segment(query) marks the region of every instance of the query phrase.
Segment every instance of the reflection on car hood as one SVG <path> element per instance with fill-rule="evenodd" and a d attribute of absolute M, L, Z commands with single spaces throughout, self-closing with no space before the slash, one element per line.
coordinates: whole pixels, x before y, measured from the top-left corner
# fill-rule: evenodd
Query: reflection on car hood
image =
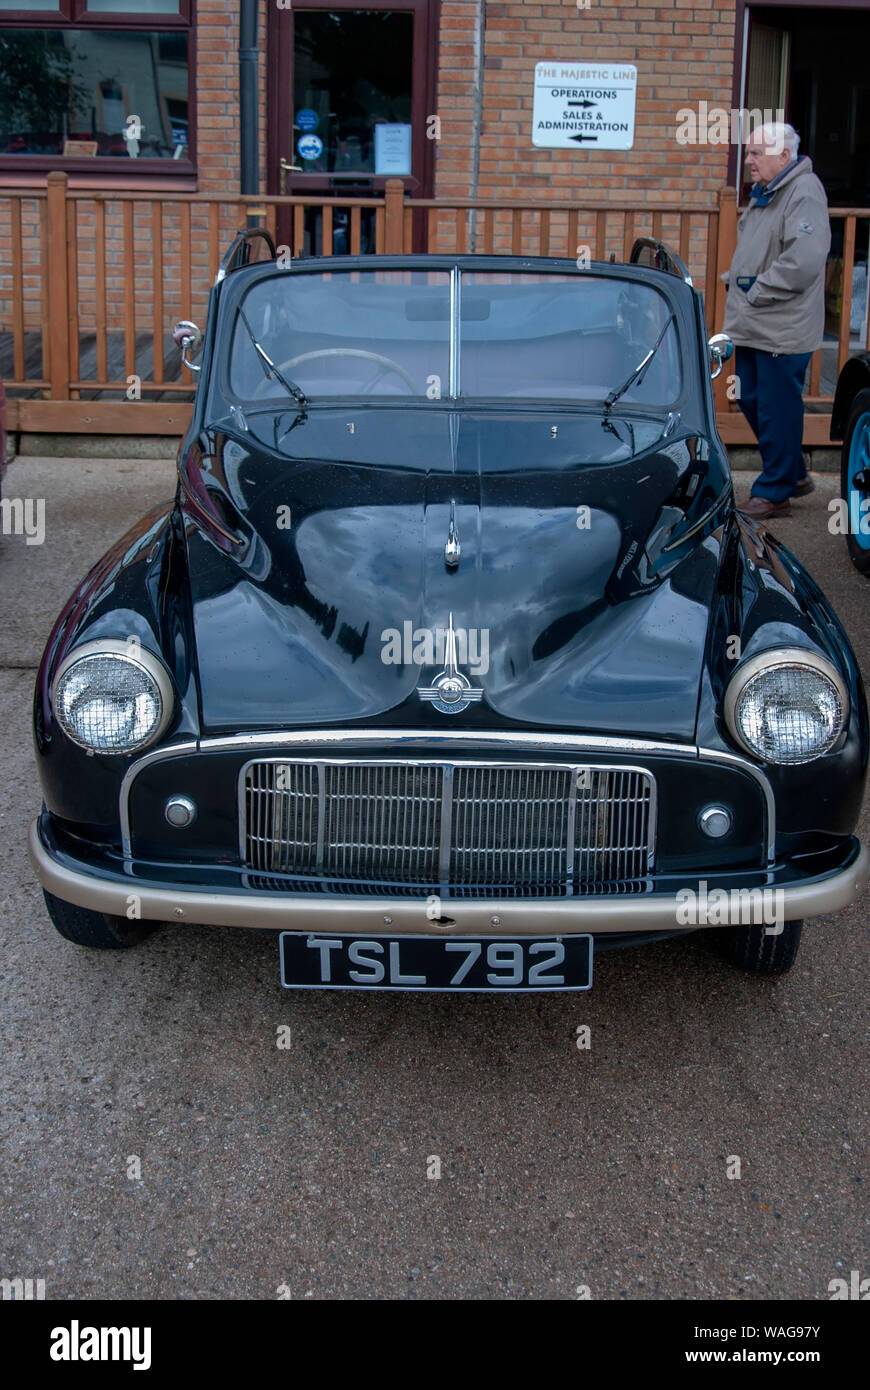
<path fill-rule="evenodd" d="M 711 533 L 730 505 L 730 486 L 718 462 L 711 477 L 706 445 L 693 438 L 663 439 L 664 422 L 543 413 L 346 409 L 314 413 L 287 433 L 293 410 L 279 423 L 280 451 L 245 433 L 215 435 L 205 461 L 194 448 L 182 468 L 191 586 L 204 724 L 207 731 L 322 725 L 371 718 L 450 727 L 522 725 L 691 739 L 718 548 Z M 452 719 L 418 697 L 444 667 L 444 632 L 451 616 L 459 634 L 458 665 L 484 699 Z M 458 565 L 445 563 L 452 519 L 460 551 Z"/>

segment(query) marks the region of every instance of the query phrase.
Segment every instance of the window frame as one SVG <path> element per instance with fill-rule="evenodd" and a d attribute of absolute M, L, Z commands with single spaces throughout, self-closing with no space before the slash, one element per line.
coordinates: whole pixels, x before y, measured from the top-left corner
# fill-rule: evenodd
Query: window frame
<path fill-rule="evenodd" d="M 0 179 L 7 184 L 9 175 L 17 171 L 30 175 L 60 171 L 75 175 L 90 174 L 95 184 L 108 177 L 114 185 L 122 175 L 188 181 L 197 174 L 196 153 L 197 128 L 196 109 L 196 66 L 197 56 L 195 0 L 179 0 L 179 14 L 112 12 L 88 12 L 86 0 L 59 0 L 56 10 L 0 10 L 0 29 L 49 30 L 116 30 L 186 33 L 188 40 L 188 157 L 183 159 L 135 158 L 116 156 L 86 156 L 0 153 Z"/>
<path fill-rule="evenodd" d="M 406 191 L 418 197 L 432 197 L 435 172 L 435 141 L 426 138 L 426 117 L 437 109 L 437 92 L 439 68 L 439 30 L 441 15 L 441 0 L 293 0 L 292 8 L 280 9 L 274 4 L 267 5 L 267 31 L 266 100 L 273 117 L 267 123 L 266 155 L 267 183 L 270 192 L 277 193 L 280 186 L 280 158 L 287 153 L 286 134 L 280 127 L 279 91 L 286 87 L 289 92 L 288 103 L 296 103 L 293 91 L 294 59 L 294 11 L 401 11 L 413 14 L 414 24 L 412 50 L 412 174 L 402 178 Z M 361 181 L 370 186 L 372 196 L 382 196 L 389 174 L 304 172 L 292 175 L 293 192 L 311 191 L 312 196 L 342 196 L 342 183 L 359 186 Z M 415 81 L 419 83 L 419 91 L 413 90 Z"/>
<path fill-rule="evenodd" d="M 225 417 L 214 415 L 214 402 L 260 413 L 286 406 L 288 396 L 278 392 L 258 398 L 240 396 L 232 380 L 236 336 L 241 322 L 240 313 L 250 294 L 265 284 L 283 282 L 292 296 L 292 277 L 303 276 L 326 282 L 361 274 L 376 277 L 395 275 L 403 284 L 408 274 L 446 274 L 448 311 L 446 390 L 436 398 L 399 395 L 380 396 L 344 394 L 311 398 L 310 407 L 327 409 L 375 402 L 387 408 L 405 403 L 419 405 L 425 400 L 425 410 L 503 408 L 513 399 L 540 410 L 559 408 L 600 410 L 603 403 L 598 397 L 542 396 L 523 397 L 515 388 L 502 396 L 468 395 L 463 391 L 462 370 L 463 347 L 469 341 L 462 338 L 462 301 L 465 277 L 517 277 L 515 283 L 558 278 L 566 282 L 599 281 L 613 287 L 640 286 L 645 294 L 660 301 L 668 318 L 662 344 L 673 331 L 671 371 L 677 373 L 672 396 L 664 401 L 642 401 L 627 395 L 619 401 L 632 411 L 660 416 L 680 410 L 693 383 L 685 346 L 684 323 L 679 301 L 665 287 L 643 276 L 610 275 L 610 267 L 581 275 L 562 263 L 528 269 L 519 257 L 509 257 L 513 264 L 500 264 L 491 256 L 480 256 L 481 265 L 468 263 L 472 256 L 377 256 L 342 257 L 343 265 L 322 267 L 314 257 L 283 271 L 264 261 L 257 276 L 242 275 L 224 305 L 217 329 L 228 344 L 218 355 L 217 370 L 211 373 L 204 409 L 210 423 Z"/>

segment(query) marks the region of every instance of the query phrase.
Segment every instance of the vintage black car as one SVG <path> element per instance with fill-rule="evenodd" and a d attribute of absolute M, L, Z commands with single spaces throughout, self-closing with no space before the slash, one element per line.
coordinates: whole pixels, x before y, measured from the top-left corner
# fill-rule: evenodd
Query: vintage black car
<path fill-rule="evenodd" d="M 860 573 L 870 576 L 870 352 L 863 352 L 856 355 L 845 364 L 838 380 L 831 418 L 831 439 L 842 440 L 841 467 L 841 507 L 832 503 L 832 515 L 828 525 L 833 532 L 844 536 L 851 560 Z"/>
<path fill-rule="evenodd" d="M 177 497 L 139 521 L 98 563 L 66 606 L 48 642 L 35 693 L 35 737 L 45 802 L 30 839 L 52 922 L 66 939 L 96 947 L 129 946 L 160 922 L 248 926 L 280 933 L 281 978 L 287 987 L 524 990 L 589 988 L 593 951 L 707 927 L 732 963 L 768 975 L 790 968 L 805 918 L 846 906 L 866 887 L 868 854 L 853 835 L 866 772 L 869 727 L 861 679 L 845 634 L 818 587 L 781 543 L 736 511 L 727 457 L 716 431 L 711 379 L 731 348 L 721 335 L 707 346 L 702 302 L 681 262 L 658 243 L 639 241 L 628 265 L 475 255 L 342 257 L 282 263 L 265 233 L 249 232 L 230 248 L 212 291 L 192 423 L 180 451 Z M 194 324 L 176 330 L 188 354 L 200 347 Z"/>

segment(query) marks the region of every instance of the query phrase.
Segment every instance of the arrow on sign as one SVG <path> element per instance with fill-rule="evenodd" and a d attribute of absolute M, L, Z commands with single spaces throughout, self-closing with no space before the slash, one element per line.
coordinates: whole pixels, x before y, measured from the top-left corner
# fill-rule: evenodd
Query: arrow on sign
<path fill-rule="evenodd" d="M 597 142 L 599 136 L 595 135 L 590 135 L 576 134 L 568 137 L 570 140 L 578 142 L 587 141 Z"/>
<path fill-rule="evenodd" d="M 572 100 L 567 102 L 568 106 L 589 108 L 596 105 L 595 101 L 585 100 L 580 101 Z"/>

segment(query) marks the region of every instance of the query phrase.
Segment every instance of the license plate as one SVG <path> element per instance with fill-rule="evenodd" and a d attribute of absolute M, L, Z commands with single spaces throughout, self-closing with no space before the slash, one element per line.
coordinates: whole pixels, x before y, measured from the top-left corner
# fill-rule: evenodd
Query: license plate
<path fill-rule="evenodd" d="M 450 938 L 418 936 L 354 938 L 283 931 L 279 938 L 282 986 L 289 989 L 365 989 L 500 992 L 582 991 L 591 988 L 593 940 L 589 934 L 541 940 L 534 938 L 521 940 Z"/>

